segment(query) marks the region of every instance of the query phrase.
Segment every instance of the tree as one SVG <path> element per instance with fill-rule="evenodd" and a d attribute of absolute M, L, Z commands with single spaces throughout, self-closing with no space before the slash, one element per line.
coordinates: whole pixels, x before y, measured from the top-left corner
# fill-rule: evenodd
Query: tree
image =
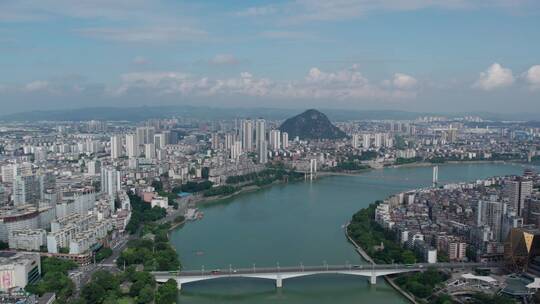
<path fill-rule="evenodd" d="M 408 264 L 412 264 L 416 262 L 416 258 L 415 253 L 409 250 L 405 250 L 402 255 L 402 259 L 403 263 Z"/>
<path fill-rule="evenodd" d="M 105 297 L 105 291 L 103 287 L 95 282 L 91 281 L 91 282 L 85 285 L 82 290 L 81 294 L 88 304 L 98 304 L 102 303 Z"/>
<path fill-rule="evenodd" d="M 156 298 L 155 300 L 156 304 L 168 304 L 177 303 L 178 289 L 177 282 L 173 279 L 169 279 L 168 281 L 160 286 L 159 287 L 156 294 Z"/>
<path fill-rule="evenodd" d="M 148 285 L 146 286 L 140 290 L 139 295 L 136 300 L 137 302 L 141 304 L 150 303 L 154 300 L 154 289 L 150 286 Z"/>
<path fill-rule="evenodd" d="M 92 276 L 92 281 L 101 286 L 105 291 L 110 292 L 117 294 L 119 294 L 120 289 L 120 283 L 117 277 L 111 273 L 107 271 L 96 271 Z"/>
<path fill-rule="evenodd" d="M 203 179 L 207 179 L 209 178 L 210 168 L 208 167 L 203 167 L 201 170 L 201 176 Z"/>
<path fill-rule="evenodd" d="M 96 261 L 99 262 L 111 256 L 113 252 L 112 249 L 111 249 L 107 247 L 103 247 L 98 251 L 96 252 L 95 257 Z"/>

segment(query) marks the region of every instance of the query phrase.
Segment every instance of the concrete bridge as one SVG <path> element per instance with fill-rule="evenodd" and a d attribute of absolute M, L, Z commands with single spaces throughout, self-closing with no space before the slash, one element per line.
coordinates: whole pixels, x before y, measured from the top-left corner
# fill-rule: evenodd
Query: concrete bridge
<path fill-rule="evenodd" d="M 311 266 L 282 267 L 264 268 L 251 268 L 235 269 L 231 267 L 226 270 L 213 270 L 209 271 L 204 269 L 191 271 L 163 272 L 152 272 L 157 282 L 163 283 L 172 278 L 176 280 L 180 290 L 183 284 L 199 281 L 221 278 L 241 277 L 248 278 L 256 278 L 274 280 L 277 288 L 282 288 L 284 279 L 321 274 L 340 274 L 362 276 L 369 278 L 370 284 L 376 284 L 377 277 L 401 273 L 423 271 L 430 267 L 438 269 L 459 269 L 481 267 L 500 267 L 499 263 L 438 263 L 432 264 L 422 263 L 405 265 L 397 264 L 379 264 L 371 265 L 367 264 L 359 265 L 333 265 Z"/>

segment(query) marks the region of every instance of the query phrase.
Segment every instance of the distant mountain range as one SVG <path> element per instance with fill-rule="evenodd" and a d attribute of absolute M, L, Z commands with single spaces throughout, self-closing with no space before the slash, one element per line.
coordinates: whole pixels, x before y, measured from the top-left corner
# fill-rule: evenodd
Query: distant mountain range
<path fill-rule="evenodd" d="M 283 120 L 289 117 L 292 112 L 301 111 L 301 109 L 251 108 L 219 108 L 203 106 L 173 105 L 175 106 L 168 106 L 112 107 L 94 107 L 75 109 L 21 112 L 13 114 L 0 115 L 0 121 L 80 121 L 95 120 L 128 121 L 136 122 L 154 118 L 189 117 L 207 120 L 262 117 L 272 120 Z M 420 116 L 433 115 L 444 115 L 454 117 L 466 115 L 477 115 L 485 119 L 492 120 L 538 120 L 539 115 L 532 113 L 500 114 L 488 113 L 426 113 L 391 110 L 357 110 L 335 109 L 320 109 L 333 121 L 358 120 L 382 120 L 386 119 L 403 120 L 413 120 Z"/>
<path fill-rule="evenodd" d="M 280 127 L 280 131 L 288 133 L 290 138 L 294 138 L 298 136 L 301 139 L 335 139 L 348 137 L 345 133 L 337 127 L 332 124 L 325 114 L 314 109 L 310 109 L 302 113 L 286 120 Z"/>

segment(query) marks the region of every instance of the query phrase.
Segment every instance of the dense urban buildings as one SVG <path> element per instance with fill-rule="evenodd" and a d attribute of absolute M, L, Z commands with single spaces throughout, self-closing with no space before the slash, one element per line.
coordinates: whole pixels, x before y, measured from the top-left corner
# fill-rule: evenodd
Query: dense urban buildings
<path fill-rule="evenodd" d="M 2 259 L 2 269 L 17 269 L 3 290 L 30 284 L 39 273 L 29 266 L 39 255 L 72 261 L 81 267 L 91 267 L 102 248 L 122 248 L 130 238 L 128 232 L 141 215 L 132 209 L 140 204 L 170 219 L 180 216 L 190 221 L 203 217 L 196 204 L 214 197 L 226 197 L 243 189 L 296 180 L 316 180 L 320 175 L 360 173 L 364 170 L 415 164 L 433 167 L 433 186 L 397 193 L 377 205 L 373 220 L 395 237 L 400 247 L 416 253 L 421 261 L 432 264 L 442 261 L 459 262 L 501 262 L 507 270 L 537 274 L 539 268 L 537 239 L 540 220 L 540 179 L 536 172 L 528 170 L 519 176 L 500 176 L 471 182 L 439 184 L 438 165 L 445 162 L 512 161 L 530 164 L 539 160 L 540 129 L 521 123 L 493 123 L 476 117 L 425 117 L 404 121 L 391 120 L 337 121 L 336 126 L 328 127 L 329 122 L 311 122 L 303 127 L 292 121 L 303 133 L 292 138 L 281 128 L 282 120 L 244 118 L 210 121 L 174 117 L 140 122 L 124 122 L 102 121 L 5 123 L 1 129 L 0 240 L 9 250 Z M 330 137 L 323 139 L 307 138 L 324 133 Z M 123 251 L 113 251 L 114 259 Z"/>

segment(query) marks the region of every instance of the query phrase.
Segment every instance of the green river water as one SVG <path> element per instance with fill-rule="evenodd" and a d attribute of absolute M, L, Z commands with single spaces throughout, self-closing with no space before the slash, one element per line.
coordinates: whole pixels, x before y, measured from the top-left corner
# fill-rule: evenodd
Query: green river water
<path fill-rule="evenodd" d="M 375 170 L 354 176 L 334 176 L 321 178 L 312 182 L 300 182 L 273 186 L 256 192 L 249 193 L 199 207 L 205 213 L 202 220 L 191 222 L 173 232 L 171 240 L 178 252 L 185 270 L 210 269 L 249 268 L 254 266 L 295 266 L 301 263 L 314 266 L 326 263 L 333 265 L 349 263 L 355 264 L 364 263 L 344 235 L 343 226 L 355 212 L 375 201 L 401 191 L 431 185 L 432 167 L 403 167 Z M 276 289 L 273 280 L 235 278 L 207 280 L 183 285 L 180 297 L 180 303 L 358 303 L 408 303 L 401 295 L 379 278 L 377 285 L 371 286 L 366 278 L 346 275 L 318 275 L 284 280 L 282 289 Z M 439 181 L 444 183 L 474 180 L 498 175 L 521 174 L 525 167 L 515 164 L 451 164 L 439 166 Z"/>

